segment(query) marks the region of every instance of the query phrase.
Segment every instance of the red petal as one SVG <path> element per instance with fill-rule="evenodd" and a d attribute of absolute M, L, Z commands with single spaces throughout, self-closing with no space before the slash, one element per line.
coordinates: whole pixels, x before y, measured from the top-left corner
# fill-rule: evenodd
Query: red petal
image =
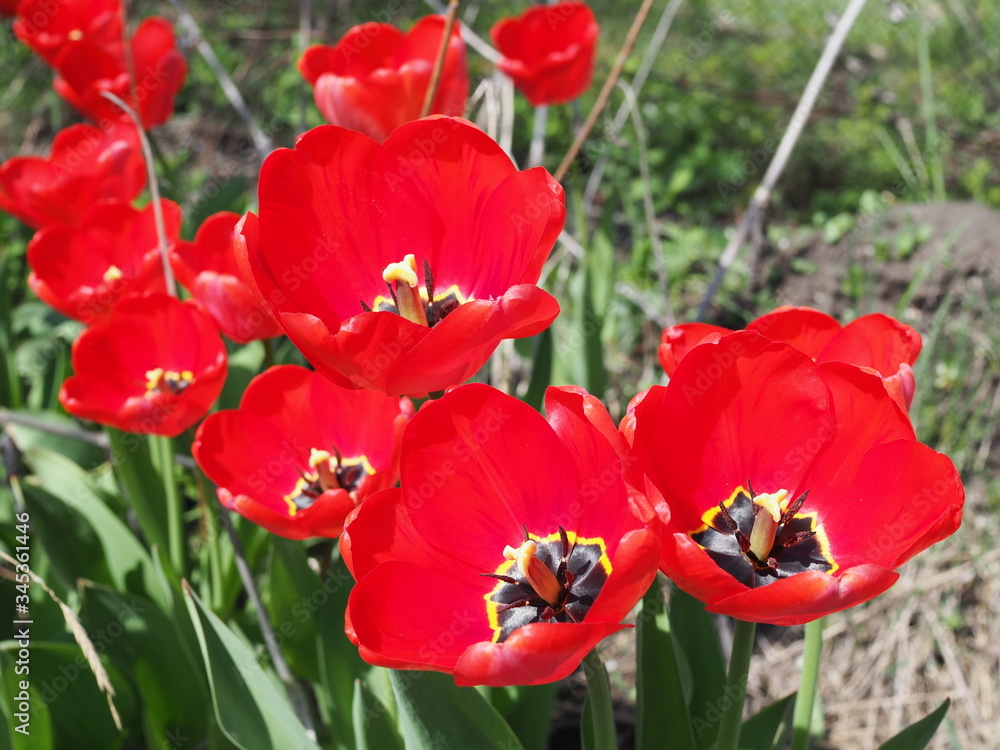
<path fill-rule="evenodd" d="M 816 360 L 823 348 L 841 329 L 840 324 L 831 316 L 809 307 L 780 307 L 746 325 L 746 330 L 752 330 L 772 340 L 788 343 L 806 354 L 812 359 Z"/>
<path fill-rule="evenodd" d="M 454 668 L 455 681 L 459 686 L 481 685 L 496 686 L 535 685 L 553 682 L 568 676 L 602 639 L 628 626 L 612 623 L 532 623 L 515 630 L 504 643 L 480 642 L 472 645 L 459 659 Z"/>
<path fill-rule="evenodd" d="M 452 672 L 459 657 L 471 644 L 492 639 L 483 596 L 492 589 L 494 582 L 486 578 L 463 578 L 439 569 L 429 556 L 426 567 L 408 562 L 391 561 L 380 564 L 360 580 L 351 593 L 348 605 L 349 617 L 363 658 L 372 664 L 397 668 L 435 669 Z"/>
<path fill-rule="evenodd" d="M 901 364 L 913 365 L 919 355 L 922 345 L 920 335 L 913 329 L 884 314 L 872 314 L 863 316 L 850 323 L 825 346 L 817 358 L 819 362 L 841 361 L 874 369 L 884 377 L 890 377 L 898 372 Z"/>
<path fill-rule="evenodd" d="M 862 565 L 847 570 L 841 575 L 834 576 L 816 571 L 807 571 L 758 588 L 750 589 L 729 598 L 712 601 L 706 608 L 710 612 L 728 615 L 746 621 L 788 626 L 810 622 L 824 616 L 868 601 L 889 588 L 899 578 L 898 574 L 876 565 Z"/>
<path fill-rule="evenodd" d="M 658 352 L 661 365 L 668 377 L 672 377 L 678 364 L 691 348 L 703 342 L 710 336 L 714 336 L 712 343 L 716 343 L 720 337 L 733 332 L 729 329 L 702 323 L 692 323 L 672 326 L 664 330 Z"/>

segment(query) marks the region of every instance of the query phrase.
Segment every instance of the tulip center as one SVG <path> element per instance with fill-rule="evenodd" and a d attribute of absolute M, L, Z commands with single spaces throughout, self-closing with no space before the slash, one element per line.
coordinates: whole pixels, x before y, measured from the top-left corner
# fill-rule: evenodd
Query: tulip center
<path fill-rule="evenodd" d="M 557 532 L 544 537 L 531 534 L 523 527 L 523 539 L 518 547 L 506 546 L 503 551 L 504 560 L 494 572 L 481 574 L 497 580 L 493 589 L 484 595 L 489 623 L 494 632 L 493 642 L 501 643 L 516 629 L 526 624 L 540 622 L 581 622 L 612 571 L 604 539 L 579 537 L 560 526 Z"/>
<path fill-rule="evenodd" d="M 328 451 L 312 448 L 310 452 L 308 471 L 299 470 L 300 477 L 292 491 L 284 496 L 291 517 L 299 510 L 308 508 L 327 490 L 344 489 L 354 497 L 356 491 L 366 476 L 376 473 L 365 455 L 346 459 L 335 451 L 334 456 Z"/>
<path fill-rule="evenodd" d="M 146 396 L 150 397 L 160 394 L 180 395 L 191 385 L 196 381 L 193 374 L 189 369 L 180 372 L 155 368 L 145 372 L 146 380 Z"/>
<path fill-rule="evenodd" d="M 428 262 L 424 260 L 424 287 L 420 289 L 416 260 L 414 254 L 407 254 L 402 261 L 389 264 L 383 271 L 383 278 L 388 287 L 389 296 L 378 295 L 371 307 L 362 301 L 362 308 L 367 312 L 374 311 L 378 312 L 387 311 L 396 313 L 417 324 L 432 327 L 442 320 L 459 306 L 468 300 L 454 284 L 442 293 L 435 293 L 434 279 Z"/>
<path fill-rule="evenodd" d="M 757 587 L 807 570 L 834 573 L 838 567 L 830 553 L 828 539 L 815 513 L 801 512 L 809 491 L 792 501 L 789 492 L 783 488 L 771 493 L 756 494 L 747 483 L 748 490 L 738 486 L 729 498 L 702 515 L 703 525 L 689 534 L 720 567 L 748 587 Z"/>
<path fill-rule="evenodd" d="M 105 282 L 112 283 L 121 280 L 123 277 L 123 273 L 121 269 L 115 265 L 111 265 L 105 272 L 102 277 Z"/>

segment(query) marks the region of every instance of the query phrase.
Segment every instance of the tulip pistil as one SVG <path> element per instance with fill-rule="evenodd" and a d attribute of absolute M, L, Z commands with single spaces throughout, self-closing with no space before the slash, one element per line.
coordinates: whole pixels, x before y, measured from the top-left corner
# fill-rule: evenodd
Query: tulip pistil
<path fill-rule="evenodd" d="M 802 513 L 801 509 L 808 495 L 808 490 L 791 502 L 788 490 L 757 494 L 747 482 L 747 489 L 738 486 L 729 498 L 702 516 L 703 525 L 689 534 L 718 565 L 747 586 L 756 587 L 808 570 L 832 573 L 839 567 L 831 556 L 827 537 L 815 513 Z"/>
<path fill-rule="evenodd" d="M 300 476 L 293 490 L 284 496 L 290 516 L 294 516 L 298 510 L 308 508 L 326 491 L 344 488 L 355 500 L 357 490 L 366 476 L 375 473 L 366 456 L 351 458 L 343 458 L 335 448 L 333 456 L 329 451 L 312 448 L 310 452 L 308 471 L 298 470 Z"/>
<path fill-rule="evenodd" d="M 151 397 L 158 394 L 166 394 L 179 395 L 194 383 L 195 379 L 192 371 L 186 370 L 180 372 L 155 368 L 145 372 L 146 380 L 146 396 Z"/>
<path fill-rule="evenodd" d="M 523 539 L 518 547 L 506 546 L 503 551 L 504 561 L 494 572 L 480 574 L 498 581 L 493 589 L 484 595 L 489 623 L 494 632 L 493 642 L 502 642 L 517 628 L 532 622 L 581 622 L 612 571 L 603 539 L 579 537 L 560 526 L 557 532 L 542 538 L 530 533 L 523 526 Z"/>
<path fill-rule="evenodd" d="M 433 275 L 429 263 L 425 260 L 423 265 L 424 279 L 424 287 L 420 288 L 416 259 L 413 254 L 407 254 L 402 261 L 388 264 L 383 271 L 382 276 L 388 287 L 389 296 L 379 295 L 371 306 L 361 301 L 362 309 L 366 312 L 394 312 L 419 325 L 433 327 L 468 299 L 461 293 L 456 285 L 450 286 L 445 292 L 436 294 Z"/>

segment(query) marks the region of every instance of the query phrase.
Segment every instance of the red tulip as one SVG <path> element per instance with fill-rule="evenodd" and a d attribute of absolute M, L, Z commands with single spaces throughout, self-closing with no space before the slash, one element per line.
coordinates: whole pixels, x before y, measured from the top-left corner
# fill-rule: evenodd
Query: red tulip
<path fill-rule="evenodd" d="M 126 203 L 108 202 L 95 205 L 76 228 L 54 226 L 39 230 L 28 244 L 27 258 L 32 270 L 27 282 L 40 299 L 65 315 L 88 324 L 106 317 L 117 301 L 127 295 L 166 289 L 152 203 L 140 210 Z M 181 208 L 169 200 L 162 200 L 168 243 L 176 244 L 181 224 Z"/>
<path fill-rule="evenodd" d="M 842 327 L 834 318 L 812 308 L 783 306 L 749 323 L 746 328 L 761 334 L 774 341 L 789 343 L 819 363 L 841 361 L 872 370 L 882 376 L 885 387 L 902 408 L 908 409 L 912 401 L 915 388 L 912 365 L 918 357 L 922 346 L 920 335 L 910 327 L 882 314 L 865 315 Z M 713 343 L 732 331 L 721 327 L 698 323 L 671 326 L 663 332 L 659 355 L 661 364 L 668 376 L 672 376 L 677 364 L 691 348 L 701 343 Z"/>
<path fill-rule="evenodd" d="M 348 602 L 348 634 L 368 663 L 396 668 L 433 670 L 453 673 L 457 684 L 511 685 L 548 683 L 566 677 L 601 639 L 625 627 L 620 623 L 654 579 L 659 544 L 651 510 L 630 500 L 621 473 L 626 459 L 610 418 L 599 401 L 577 388 L 550 388 L 546 395 L 547 420 L 523 403 L 483 384 L 460 386 L 419 410 L 402 437 L 401 487 L 377 493 L 360 506 L 341 539 L 342 554 L 357 582 Z"/>
<path fill-rule="evenodd" d="M 894 571 L 911 557 L 954 532 L 961 522 L 964 490 L 951 460 L 916 441 L 908 419 L 874 374 L 840 361 L 817 364 L 788 344 L 772 342 L 751 331 L 723 336 L 716 345 L 695 347 L 682 359 L 667 387 L 655 386 L 641 396 L 623 425 L 624 438 L 632 443 L 648 485 L 662 496 L 655 501 L 664 529 L 661 569 L 683 589 L 706 603 L 709 610 L 745 620 L 791 626 L 864 602 L 889 588 L 899 576 Z"/>
<path fill-rule="evenodd" d="M 464 382 L 482 366 L 502 339 L 534 335 L 547 327 L 558 313 L 556 300 L 535 285 L 565 219 L 563 190 L 543 168 L 519 172 L 495 142 L 468 122 L 449 118 L 430 118 L 400 126 L 382 146 L 361 134 L 328 125 L 315 129 L 299 138 L 295 149 L 279 149 L 266 159 L 259 178 L 259 217 L 248 213 L 238 230 L 237 252 L 242 271 L 284 330 L 315 367 L 343 387 L 377 389 L 390 395 L 421 394 Z"/>
<path fill-rule="evenodd" d="M 371 22 L 351 28 L 334 47 L 317 45 L 306 50 L 298 64 L 300 72 L 313 87 L 317 107 L 329 123 L 363 133 L 381 142 L 398 126 L 419 118 L 443 35 L 445 18 L 433 14 L 422 19 L 406 34 L 388 24 Z M 451 34 L 439 85 L 429 113 L 459 116 L 463 114 L 469 90 L 466 50 L 457 23 Z"/>
<path fill-rule="evenodd" d="M 123 43 L 122 29 L 123 11 L 121 0 L 21 0 L 20 4 L 12 3 L 17 9 L 17 17 L 13 25 L 14 32 L 21 41 L 52 66 L 61 52 L 70 44 L 83 40 L 116 54 L 121 54 Z"/>
<path fill-rule="evenodd" d="M 200 426 L 192 450 L 196 462 L 218 486 L 219 502 L 274 533 L 293 539 L 339 536 L 349 513 L 371 493 L 394 485 L 398 477 L 398 451 L 402 430 L 414 410 L 411 401 L 373 392 L 339 388 L 314 371 L 292 365 L 271 368 L 250 382 L 238 409 L 214 413 Z"/>
<path fill-rule="evenodd" d="M 221 393 L 227 372 L 226 349 L 211 318 L 193 301 L 182 302 L 163 293 L 151 293 L 122 300 L 104 322 L 95 324 L 82 333 L 72 347 L 73 375 L 64 382 L 59 396 L 61 404 L 70 414 L 129 432 L 175 436 L 201 419 Z"/>
<path fill-rule="evenodd" d="M 490 35 L 502 57 L 496 65 L 512 79 L 515 85 L 534 106 L 565 103 L 579 97 L 591 84 L 594 68 L 596 46 L 599 30 L 593 11 L 583 2 L 560 2 L 553 5 L 534 5 L 518 17 L 505 18 L 492 27 Z"/>
<path fill-rule="evenodd" d="M 241 216 L 231 212 L 219 212 L 207 218 L 198 230 L 194 242 L 179 242 L 170 256 L 172 267 L 179 281 L 206 309 L 226 336 L 238 343 L 244 344 L 254 340 L 270 338 L 281 334 L 282 330 L 240 275 L 234 253 L 234 229 Z"/>
<path fill-rule="evenodd" d="M 106 200 L 130 202 L 141 192 L 146 182 L 146 171 L 134 126 L 126 122 L 108 122 L 106 129 L 84 124 L 73 125 L 61 131 L 55 136 L 50 157 L 13 157 L 0 165 L 0 208 L 35 228 L 78 225 L 89 208 L 96 202 Z"/>
<path fill-rule="evenodd" d="M 150 129 L 167 121 L 173 112 L 174 98 L 182 86 L 187 72 L 186 61 L 177 49 L 173 26 L 168 20 L 157 17 L 143 19 L 130 42 L 131 68 L 122 52 L 86 39 L 68 44 L 58 55 L 53 65 L 59 75 L 52 85 L 58 93 L 87 117 L 99 122 L 121 118 L 123 114 L 118 106 L 101 95 L 104 90 L 113 93 L 137 110 L 144 128 Z"/>

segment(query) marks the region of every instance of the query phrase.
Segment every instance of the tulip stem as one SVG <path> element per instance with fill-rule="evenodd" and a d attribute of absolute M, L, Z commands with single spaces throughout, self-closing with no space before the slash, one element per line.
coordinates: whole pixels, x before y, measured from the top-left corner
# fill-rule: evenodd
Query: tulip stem
<path fill-rule="evenodd" d="M 155 453 L 163 484 L 166 501 L 169 558 L 174 569 L 180 575 L 184 575 L 184 542 L 181 500 L 174 476 L 174 452 L 171 438 L 154 434 L 150 439 Z"/>
<path fill-rule="evenodd" d="M 805 628 L 804 661 L 800 677 L 800 682 L 793 715 L 793 733 L 792 750 L 808 750 L 814 703 L 819 675 L 823 641 L 822 634 L 825 619 L 821 618 L 807 624 Z"/>
<path fill-rule="evenodd" d="M 724 695 L 720 697 L 720 705 L 725 706 L 722 713 L 716 746 L 716 750 L 737 750 L 739 741 L 750 663 L 753 650 L 756 623 L 735 620 L 732 650 Z"/>
<path fill-rule="evenodd" d="M 588 703 L 593 723 L 593 750 L 617 750 L 617 737 L 611 700 L 610 685 L 606 669 L 595 647 L 584 660 L 582 665 L 588 686 Z"/>
<path fill-rule="evenodd" d="M 441 80 L 444 65 L 453 27 L 455 23 L 459 6 L 459 0 L 450 0 L 447 11 L 442 39 L 431 75 L 428 87 L 422 107 L 420 117 L 426 117 L 430 114 Z"/>
<path fill-rule="evenodd" d="M 583 125 L 553 176 L 556 181 L 562 181 L 607 103 L 613 90 L 616 85 L 641 29 L 653 4 L 653 0 L 643 0 L 614 63 L 612 69 Z"/>

